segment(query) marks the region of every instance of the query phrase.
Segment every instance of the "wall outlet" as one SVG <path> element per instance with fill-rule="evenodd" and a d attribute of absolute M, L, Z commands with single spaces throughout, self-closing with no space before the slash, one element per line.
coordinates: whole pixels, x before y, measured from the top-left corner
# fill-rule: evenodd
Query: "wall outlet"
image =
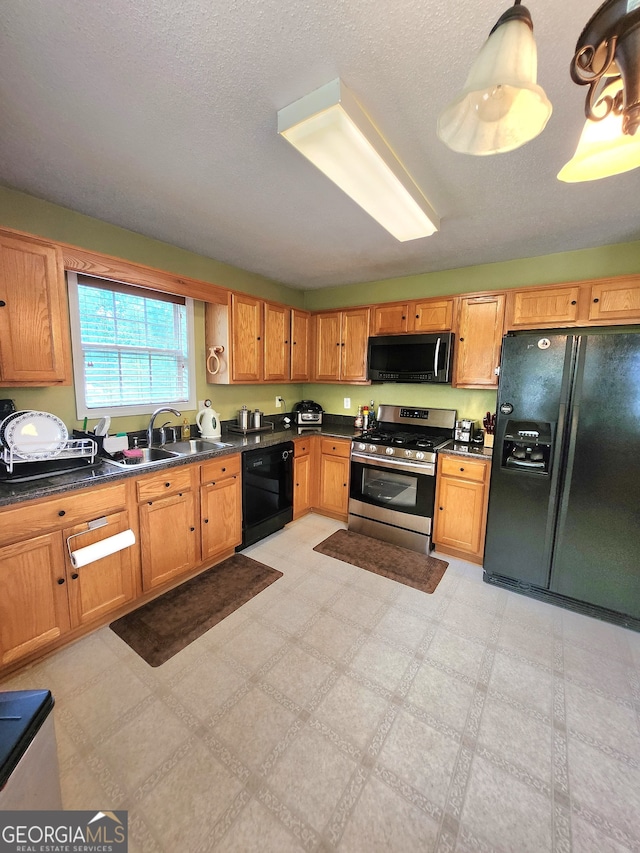
<path fill-rule="evenodd" d="M 278 395 L 275 399 L 275 404 L 276 408 L 281 408 L 283 403 L 283 399 L 282 397 Z"/>
<path fill-rule="evenodd" d="M 343 401 L 343 406 L 345 410 L 349 410 L 351 407 L 351 401 L 350 397 L 345 397 Z"/>

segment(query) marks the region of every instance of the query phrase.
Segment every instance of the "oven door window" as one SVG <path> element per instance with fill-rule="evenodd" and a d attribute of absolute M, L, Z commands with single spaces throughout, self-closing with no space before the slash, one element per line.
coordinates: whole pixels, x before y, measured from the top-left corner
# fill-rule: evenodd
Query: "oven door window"
<path fill-rule="evenodd" d="M 431 517 L 435 493 L 435 476 L 384 468 L 352 461 L 350 497 L 377 506 L 390 508 L 397 511 Z"/>

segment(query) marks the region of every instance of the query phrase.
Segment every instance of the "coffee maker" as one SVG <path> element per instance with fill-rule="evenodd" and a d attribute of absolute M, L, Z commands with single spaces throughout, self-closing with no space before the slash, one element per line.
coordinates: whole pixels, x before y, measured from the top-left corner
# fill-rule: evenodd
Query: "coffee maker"
<path fill-rule="evenodd" d="M 454 438 L 455 442 L 464 443 L 470 443 L 474 437 L 475 429 L 475 421 L 464 419 L 455 421 Z"/>

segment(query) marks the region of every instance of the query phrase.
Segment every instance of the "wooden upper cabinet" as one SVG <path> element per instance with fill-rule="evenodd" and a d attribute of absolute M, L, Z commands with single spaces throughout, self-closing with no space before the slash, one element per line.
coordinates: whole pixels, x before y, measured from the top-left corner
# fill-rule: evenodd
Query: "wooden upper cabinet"
<path fill-rule="evenodd" d="M 454 299 L 431 299 L 419 300 L 403 303 L 392 303 L 373 306 L 372 330 L 371 335 L 387 335 L 407 333 L 419 333 L 437 331 L 447 331 L 452 328 Z"/>
<path fill-rule="evenodd" d="M 370 312 L 368 308 L 361 308 L 342 311 L 342 339 L 341 343 L 342 359 L 340 380 L 351 382 L 367 381 L 367 351 L 369 332 Z"/>
<path fill-rule="evenodd" d="M 636 323 L 640 322 L 640 276 L 630 276 L 616 279 L 607 279 L 589 284 L 589 299 L 588 320 L 593 323 L 623 323 L 627 321 Z"/>
<path fill-rule="evenodd" d="M 342 316 L 340 311 L 319 314 L 315 315 L 314 380 L 319 381 L 338 381 L 340 377 L 341 355 L 341 322 Z"/>
<path fill-rule="evenodd" d="M 249 295 L 233 292 L 230 297 L 229 305 L 209 303 L 205 307 L 205 331 L 207 355 L 207 381 L 214 384 L 234 384 L 267 382 L 288 382 L 290 378 L 290 357 L 291 309 L 287 306 L 262 300 Z M 217 353 L 218 361 L 210 356 L 213 347 L 222 347 L 223 351 Z"/>
<path fill-rule="evenodd" d="M 372 333 L 373 336 L 400 334 L 407 332 L 408 328 L 408 322 L 409 308 L 408 303 L 400 304 L 390 303 L 377 305 L 373 306 Z"/>
<path fill-rule="evenodd" d="M 0 231 L 0 386 L 39 386 L 71 384 L 70 336 L 62 253 L 59 248 L 43 241 L 12 236 Z"/>
<path fill-rule="evenodd" d="M 336 381 L 359 382 L 366 382 L 366 363 L 370 316 L 369 308 L 358 308 L 341 311 L 321 313 L 315 316 L 315 349 L 314 380 L 332 382 Z"/>
<path fill-rule="evenodd" d="M 263 304 L 261 300 L 245 294 L 233 293 L 231 299 L 231 353 L 229 354 L 231 366 L 231 377 L 234 382 L 258 382 L 262 379 L 264 351 L 263 342 Z"/>
<path fill-rule="evenodd" d="M 431 300 L 431 299 L 414 302 L 410 304 L 409 330 L 415 332 L 448 331 L 452 329 L 454 299 Z"/>
<path fill-rule="evenodd" d="M 310 359 L 311 325 L 311 316 L 310 312 L 295 308 L 291 310 L 291 349 L 290 380 L 294 382 L 307 381 L 311 378 Z"/>
<path fill-rule="evenodd" d="M 263 379 L 267 381 L 289 381 L 290 375 L 290 344 L 291 310 L 285 306 L 265 301 L 263 310 L 264 326 L 264 341 L 263 350 L 264 356 Z"/>
<path fill-rule="evenodd" d="M 454 349 L 454 366 L 452 387 L 488 388 L 498 387 L 498 376 L 496 370 L 499 365 L 503 329 L 505 298 L 502 294 L 458 298 L 456 331 Z"/>
<path fill-rule="evenodd" d="M 578 320 L 581 303 L 581 288 L 577 285 L 572 286 L 518 291 L 506 293 L 506 312 L 505 329 L 528 329 L 548 327 L 552 325 L 562 326 L 575 324 Z"/>

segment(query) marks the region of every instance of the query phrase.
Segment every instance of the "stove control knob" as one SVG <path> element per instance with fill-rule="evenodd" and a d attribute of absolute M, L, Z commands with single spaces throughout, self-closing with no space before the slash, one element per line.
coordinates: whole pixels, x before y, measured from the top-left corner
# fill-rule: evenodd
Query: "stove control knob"
<path fill-rule="evenodd" d="M 377 453 L 378 449 L 376 445 L 375 444 L 372 444 L 368 445 L 368 451 L 371 453 Z"/>
<path fill-rule="evenodd" d="M 425 455 L 424 454 L 422 451 L 417 451 L 416 454 L 416 459 L 419 460 L 423 460 Z"/>
<path fill-rule="evenodd" d="M 413 457 L 412 456 L 413 451 L 407 448 L 404 452 L 405 457 L 409 458 Z"/>
<path fill-rule="evenodd" d="M 366 444 L 362 443 L 358 443 L 357 446 L 357 450 L 361 451 L 361 452 L 366 450 Z"/>
<path fill-rule="evenodd" d="M 396 450 L 392 447 L 388 447 L 385 449 L 385 453 L 390 456 L 394 455 L 395 451 Z"/>

